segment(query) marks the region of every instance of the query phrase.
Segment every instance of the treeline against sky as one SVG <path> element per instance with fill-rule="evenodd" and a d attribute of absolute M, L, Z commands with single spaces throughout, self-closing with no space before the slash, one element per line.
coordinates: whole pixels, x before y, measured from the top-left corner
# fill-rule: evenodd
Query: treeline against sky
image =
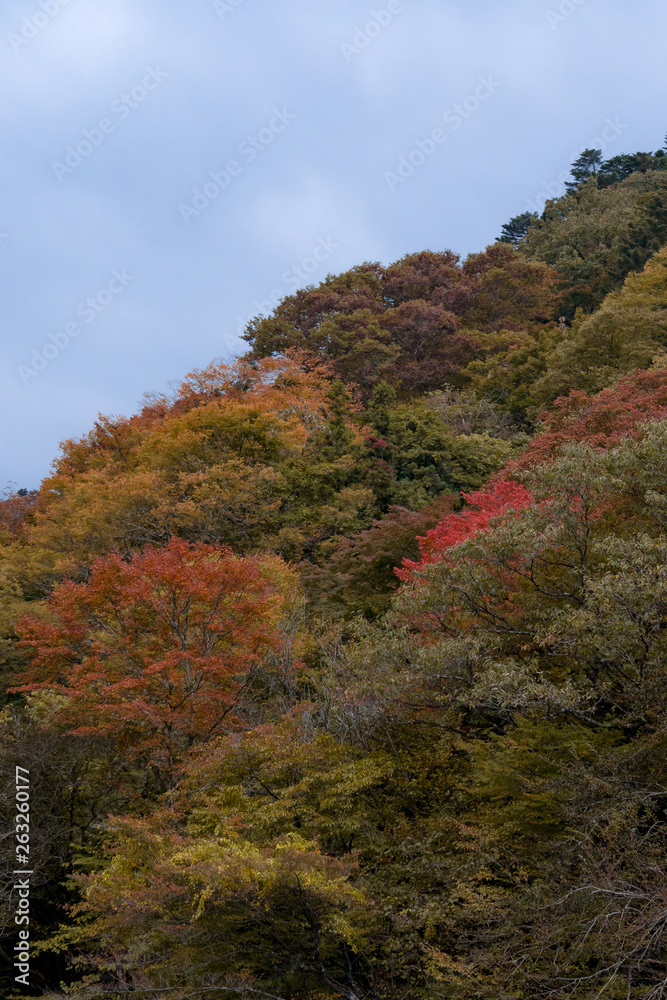
<path fill-rule="evenodd" d="M 566 195 L 506 224 L 500 241 L 463 261 L 449 251 L 410 254 L 390 266 L 366 263 L 295 293 L 247 326 L 245 356 L 191 373 L 173 394 L 151 397 L 132 418 L 101 417 L 83 439 L 66 441 L 40 491 L 11 493 L 0 504 L 0 660 L 4 697 L 0 718 L 0 757 L 8 774 L 18 762 L 32 774 L 32 992 L 60 996 L 305 1000 L 435 998 L 659 998 L 666 995 L 667 573 L 667 156 L 662 152 L 603 159 L 590 149 L 576 162 Z M 15 945 L 9 873 L 4 893 L 5 957 Z M 0 809 L 13 823 L 12 798 L 2 791 Z M 11 961 L 0 988 L 13 992 Z"/>

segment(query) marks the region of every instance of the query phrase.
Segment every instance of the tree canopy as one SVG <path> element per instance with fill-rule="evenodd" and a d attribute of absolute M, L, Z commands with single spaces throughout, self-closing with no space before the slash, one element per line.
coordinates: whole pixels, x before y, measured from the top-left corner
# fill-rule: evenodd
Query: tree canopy
<path fill-rule="evenodd" d="M 0 501 L 0 760 L 7 775 L 0 794 L 4 830 L 17 825 L 13 783 L 17 760 L 30 771 L 31 995 L 84 1000 L 139 996 L 154 1000 L 526 1000 L 658 1000 L 666 993 L 667 749 L 667 157 L 661 152 L 603 158 L 599 150 L 583 151 L 565 195 L 504 225 L 501 240 L 463 260 L 449 250 L 414 252 L 391 264 L 365 263 L 300 290 L 248 325 L 246 355 L 191 372 L 171 394 L 150 397 L 133 417 L 101 416 L 84 438 L 66 441 L 39 491 L 8 490 Z M 0 838 L 3 878 L 0 991 L 18 998 L 13 976 L 16 846 L 12 835 Z"/>

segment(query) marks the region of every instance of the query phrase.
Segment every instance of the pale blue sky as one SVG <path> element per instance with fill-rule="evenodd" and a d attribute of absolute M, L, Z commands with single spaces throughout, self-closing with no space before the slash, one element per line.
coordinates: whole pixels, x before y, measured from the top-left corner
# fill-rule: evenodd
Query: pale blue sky
<path fill-rule="evenodd" d="M 563 172 L 579 149 L 605 141 L 605 155 L 661 147 L 667 124 L 664 108 L 664 50 L 667 16 L 664 0 L 465 0 L 121 0 L 4 0 L 0 14 L 0 90 L 4 115 L 0 225 L 0 269 L 3 278 L 1 394 L 3 428 L 0 482 L 33 488 L 47 472 L 61 440 L 86 433 L 98 413 L 131 413 L 147 391 L 161 391 L 192 369 L 243 350 L 238 334 L 245 320 L 293 288 L 368 259 L 389 262 L 412 250 L 450 248 L 464 255 L 492 243 L 504 221 L 557 189 Z"/>

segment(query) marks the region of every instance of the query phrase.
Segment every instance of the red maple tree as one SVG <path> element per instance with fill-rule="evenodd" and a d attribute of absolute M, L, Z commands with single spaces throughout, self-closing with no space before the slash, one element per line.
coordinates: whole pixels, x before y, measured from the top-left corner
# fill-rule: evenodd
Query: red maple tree
<path fill-rule="evenodd" d="M 502 517 L 517 514 L 533 504 L 534 498 L 528 489 L 521 484 L 510 481 L 501 481 L 477 492 L 462 495 L 470 506 L 459 513 L 450 514 L 424 536 L 418 537 L 421 556 L 421 561 L 403 560 L 402 567 L 395 570 L 398 577 L 405 582 L 412 580 L 414 575 L 428 565 L 442 561 L 448 551 L 475 534 L 489 529 Z"/>
<path fill-rule="evenodd" d="M 57 588 L 48 605 L 51 622 L 28 616 L 17 624 L 23 647 L 32 650 L 32 664 L 19 691 L 33 691 L 48 688 L 68 697 L 64 715 L 77 732 L 106 732 L 160 769 L 168 772 L 189 747 L 230 726 L 239 695 L 252 667 L 280 641 L 276 620 L 282 596 L 262 575 L 262 564 L 256 559 L 235 557 L 228 549 L 173 538 L 164 548 L 149 547 L 128 561 L 115 554 L 97 560 L 87 584 L 66 583 Z"/>
<path fill-rule="evenodd" d="M 505 479 L 516 471 L 553 460 L 565 444 L 584 441 L 597 448 L 606 448 L 616 445 L 622 438 L 639 436 L 643 424 L 667 418 L 667 368 L 649 371 L 637 370 L 621 379 L 615 384 L 592 396 L 581 390 L 572 390 L 568 395 L 555 400 L 552 410 L 540 414 L 546 430 L 534 437 L 520 457 L 507 465 L 498 475 Z"/>

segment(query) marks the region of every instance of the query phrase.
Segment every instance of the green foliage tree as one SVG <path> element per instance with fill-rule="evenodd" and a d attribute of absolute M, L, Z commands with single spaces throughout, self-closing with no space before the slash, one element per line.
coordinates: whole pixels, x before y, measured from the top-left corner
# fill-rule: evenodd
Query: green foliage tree
<path fill-rule="evenodd" d="M 560 312 L 571 318 L 579 306 L 587 312 L 593 311 L 610 291 L 618 290 L 628 274 L 641 268 L 655 251 L 667 243 L 667 230 L 664 223 L 664 207 L 667 196 L 667 174 L 651 170 L 643 173 L 635 171 L 622 181 L 609 187 L 599 188 L 595 178 L 591 177 L 562 198 L 547 202 L 542 218 L 529 229 L 521 245 L 521 252 L 530 258 L 544 261 L 562 275 Z"/>
<path fill-rule="evenodd" d="M 534 384 L 532 395 L 537 404 L 548 404 L 571 389 L 595 392 L 614 383 L 623 375 L 637 368 L 649 368 L 653 358 L 667 347 L 667 251 L 662 251 L 651 258 L 642 272 L 629 275 L 620 292 L 610 294 L 596 313 L 588 317 L 579 314 L 568 337 L 556 346 L 546 361 L 547 370 Z"/>
<path fill-rule="evenodd" d="M 566 188 L 571 191 L 576 189 L 590 177 L 596 177 L 603 163 L 602 154 L 602 150 L 598 149 L 585 149 L 575 161 L 572 165 L 571 174 L 572 180 L 566 183 Z"/>
<path fill-rule="evenodd" d="M 529 228 L 538 218 L 538 213 L 527 211 L 510 219 L 508 223 L 503 224 L 500 237 L 497 241 L 508 243 L 518 249 Z"/>
<path fill-rule="evenodd" d="M 621 154 L 603 161 L 600 150 L 586 149 L 574 163 L 564 196 L 547 202 L 541 217 L 529 211 L 515 217 L 503 227 L 501 241 L 509 243 L 532 259 L 542 260 L 558 271 L 562 278 L 560 311 L 571 319 L 578 306 L 589 312 L 597 307 L 608 292 L 618 289 L 629 272 L 641 269 L 652 254 L 667 243 L 667 230 L 664 219 L 667 155 L 664 149 L 651 153 Z"/>

